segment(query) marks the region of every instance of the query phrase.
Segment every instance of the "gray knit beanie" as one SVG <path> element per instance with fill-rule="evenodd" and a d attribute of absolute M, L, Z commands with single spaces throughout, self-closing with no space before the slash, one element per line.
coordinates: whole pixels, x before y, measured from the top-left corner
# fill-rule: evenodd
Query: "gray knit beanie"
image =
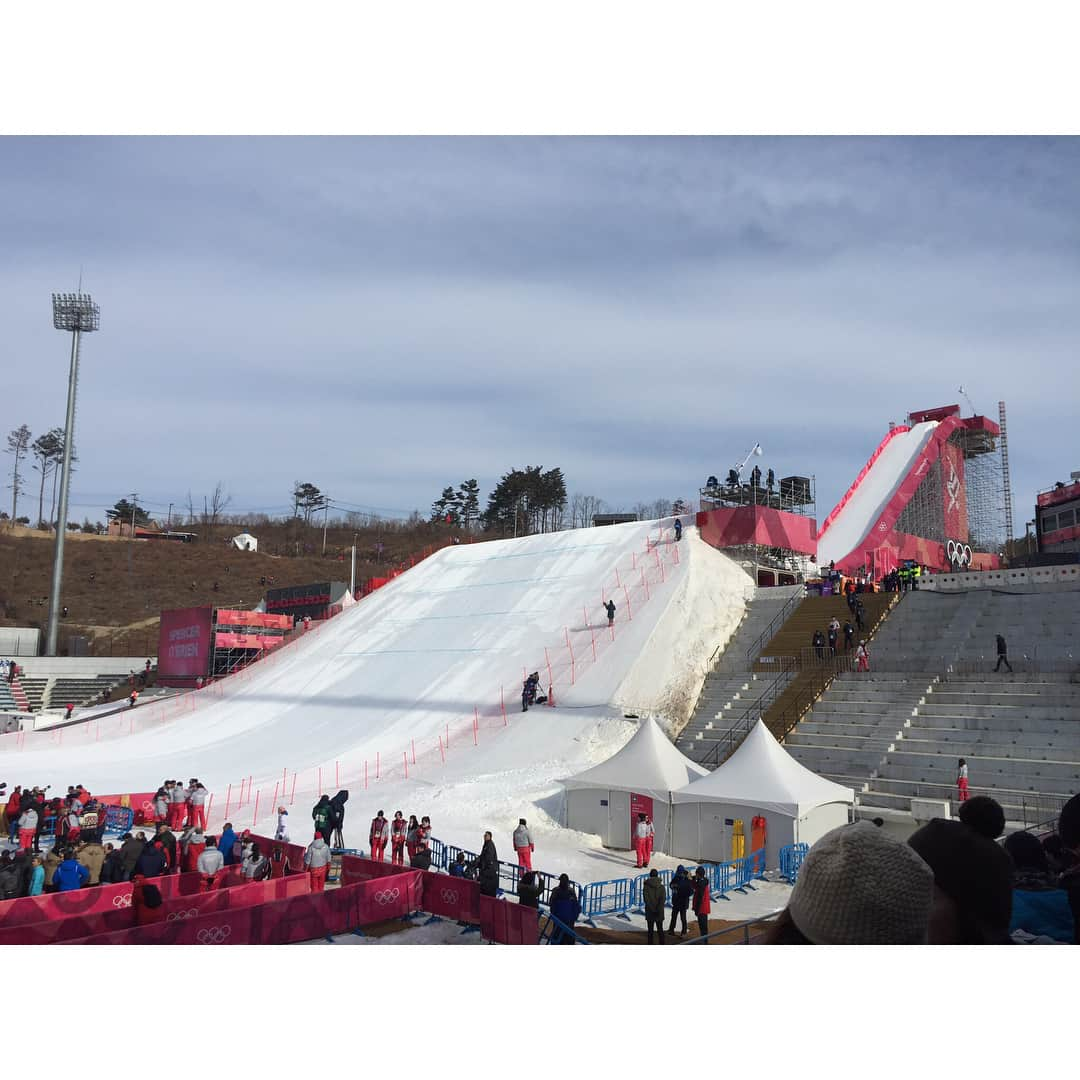
<path fill-rule="evenodd" d="M 831 830 L 812 846 L 801 867 L 788 907 L 792 920 L 805 937 L 816 945 L 869 944 L 925 944 L 935 876 L 929 866 L 909 847 L 866 820 Z"/>

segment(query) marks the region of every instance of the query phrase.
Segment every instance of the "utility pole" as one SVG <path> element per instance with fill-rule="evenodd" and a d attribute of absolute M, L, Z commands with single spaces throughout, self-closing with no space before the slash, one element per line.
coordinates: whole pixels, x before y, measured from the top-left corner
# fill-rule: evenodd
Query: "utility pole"
<path fill-rule="evenodd" d="M 174 503 L 170 502 L 168 512 L 167 531 L 171 531 L 171 515 L 173 504 Z"/>
<path fill-rule="evenodd" d="M 327 534 L 328 512 L 330 501 L 328 497 L 324 500 L 324 527 L 322 551 L 322 555 L 325 556 L 326 552 Z"/>
<path fill-rule="evenodd" d="M 57 648 L 63 569 L 64 544 L 66 533 L 72 450 L 74 441 L 74 426 L 81 334 L 96 331 L 100 328 L 100 309 L 88 294 L 82 294 L 81 288 L 76 294 L 53 294 L 52 300 L 54 328 L 72 333 L 72 339 L 60 491 L 59 514 L 55 540 L 49 604 L 48 627 L 45 652 L 46 656 L 56 656 Z"/>
<path fill-rule="evenodd" d="M 132 491 L 131 496 L 132 503 L 131 526 L 131 532 L 130 537 L 133 542 L 135 536 L 135 522 L 138 493 Z"/>

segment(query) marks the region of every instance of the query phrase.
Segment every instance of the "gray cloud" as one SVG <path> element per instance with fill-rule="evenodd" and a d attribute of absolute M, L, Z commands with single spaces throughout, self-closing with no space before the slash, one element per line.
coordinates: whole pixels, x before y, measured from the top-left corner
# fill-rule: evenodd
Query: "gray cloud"
<path fill-rule="evenodd" d="M 571 486 L 624 505 L 663 494 L 689 496 L 709 473 L 726 469 L 760 439 L 776 472 L 816 473 L 821 520 L 894 421 L 911 409 L 953 402 L 962 382 L 978 408 L 995 416 L 998 398 L 1008 400 L 1018 521 L 1037 489 L 1079 466 L 1071 436 L 1077 390 L 1078 153 L 1076 140 L 603 139 L 7 139 L 0 141 L 0 276 L 4 300 L 4 430 L 26 421 L 36 432 L 63 421 L 67 344 L 49 325 L 49 292 L 73 287 L 80 263 L 103 310 L 102 332 L 87 341 L 77 432 L 81 460 L 72 515 L 97 517 L 121 493 L 135 489 L 164 504 L 227 482 L 239 507 L 283 506 L 293 479 L 311 479 L 345 502 L 406 510 L 426 507 L 445 484 L 476 475 L 485 489 L 513 464 L 561 465 Z"/>

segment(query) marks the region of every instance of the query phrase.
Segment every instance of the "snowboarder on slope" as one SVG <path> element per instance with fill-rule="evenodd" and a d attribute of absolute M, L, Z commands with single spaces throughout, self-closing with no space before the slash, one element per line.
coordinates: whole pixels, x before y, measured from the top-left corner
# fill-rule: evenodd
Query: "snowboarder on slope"
<path fill-rule="evenodd" d="M 674 524 L 674 534 L 676 542 L 681 541 L 682 531 L 682 526 L 681 519 L 676 518 Z M 661 939 L 661 944 L 663 943 Z"/>

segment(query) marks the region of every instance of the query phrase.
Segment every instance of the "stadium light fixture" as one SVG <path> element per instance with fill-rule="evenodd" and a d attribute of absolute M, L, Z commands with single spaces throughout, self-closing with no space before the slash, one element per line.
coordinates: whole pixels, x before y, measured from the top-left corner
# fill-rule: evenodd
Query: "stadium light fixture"
<path fill-rule="evenodd" d="M 72 339 L 61 479 L 49 603 L 48 627 L 46 643 L 46 656 L 57 655 L 61 590 L 62 586 L 64 544 L 66 534 L 72 449 L 74 440 L 74 423 L 81 334 L 98 331 L 100 324 L 100 309 L 88 294 L 83 294 L 81 290 L 75 293 L 59 293 L 52 296 L 54 328 L 71 333 Z"/>

